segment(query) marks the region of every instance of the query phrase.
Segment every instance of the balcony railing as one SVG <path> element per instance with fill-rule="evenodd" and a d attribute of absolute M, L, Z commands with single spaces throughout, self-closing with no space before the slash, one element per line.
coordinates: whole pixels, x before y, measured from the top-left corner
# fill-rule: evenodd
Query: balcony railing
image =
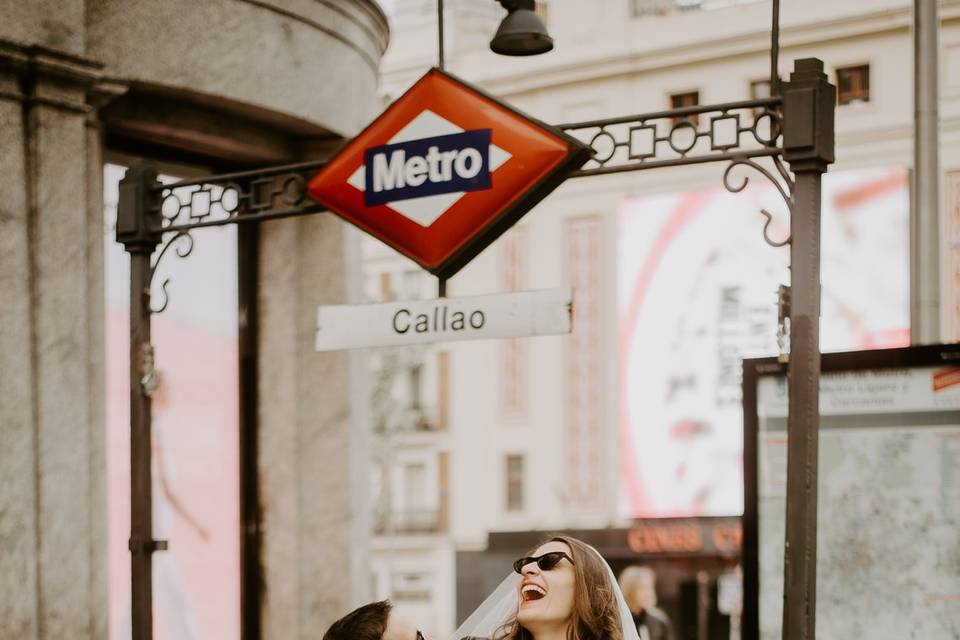
<path fill-rule="evenodd" d="M 442 530 L 443 519 L 440 510 L 435 509 L 431 510 L 417 510 L 395 511 L 378 515 L 375 524 L 375 534 L 424 534 L 437 533 Z"/>
<path fill-rule="evenodd" d="M 437 417 L 437 410 L 432 408 L 428 410 L 418 409 L 399 410 L 373 423 L 373 431 L 376 435 L 381 436 L 422 432 L 437 432 L 444 431 L 445 427 L 441 424 Z"/>

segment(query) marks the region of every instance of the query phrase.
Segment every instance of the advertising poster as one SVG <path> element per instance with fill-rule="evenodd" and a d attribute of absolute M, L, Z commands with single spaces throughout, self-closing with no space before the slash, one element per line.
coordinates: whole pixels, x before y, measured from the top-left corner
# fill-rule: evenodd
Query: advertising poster
<path fill-rule="evenodd" d="M 620 324 L 621 515 L 626 518 L 739 515 L 743 509 L 741 375 L 742 358 L 777 354 L 777 289 L 788 282 L 789 247 L 774 248 L 763 241 L 764 208 L 774 216 L 767 235 L 776 242 L 786 239 L 790 225 L 783 200 L 773 186 L 754 174 L 746 190 L 735 195 L 721 188 L 632 199 L 623 202 L 618 219 L 618 301 Z M 900 346 L 909 343 L 908 245 L 909 195 L 907 172 L 901 168 L 876 168 L 826 174 L 823 185 L 821 350 L 832 351 Z M 745 174 L 736 169 L 733 184 Z"/>

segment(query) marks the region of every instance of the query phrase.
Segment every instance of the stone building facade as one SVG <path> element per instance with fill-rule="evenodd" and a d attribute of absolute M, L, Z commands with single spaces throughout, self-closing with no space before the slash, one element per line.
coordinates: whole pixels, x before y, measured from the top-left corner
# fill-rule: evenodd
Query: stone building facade
<path fill-rule="evenodd" d="M 0 329 L 0 637 L 28 640 L 107 637 L 104 333 L 103 163 L 110 160 L 180 163 L 210 173 L 323 158 L 339 141 L 356 133 L 375 112 L 379 62 L 390 33 L 384 14 L 374 0 L 215 0 L 211 2 L 123 0 L 67 0 L 26 2 L 0 1 Z M 351 461 L 359 447 L 347 390 L 352 364 L 346 355 L 317 356 L 310 347 L 316 303 L 347 299 L 351 289 L 350 244 L 339 221 L 325 216 L 263 224 L 254 242 L 259 268 L 251 276 L 258 303 L 259 342 L 256 346 L 258 448 L 260 600 L 257 630 L 245 629 L 245 637 L 307 638 L 365 594 L 367 571 L 362 561 L 366 509 L 354 508 L 364 498 L 350 490 Z M 289 496 L 313 495 L 320 509 Z"/>
<path fill-rule="evenodd" d="M 694 339 L 721 325 L 720 308 L 692 306 L 689 338 L 645 387 L 628 387 L 624 376 L 627 293 L 641 280 L 623 268 L 630 254 L 623 243 L 626 215 L 656 220 L 683 194 L 731 197 L 722 186 L 722 163 L 575 179 L 566 182 L 446 284 L 450 297 L 569 286 L 575 289 L 574 333 L 570 336 L 436 345 L 422 357 L 426 368 L 442 356 L 445 365 L 433 398 L 424 393 L 423 402 L 444 403 L 445 428 L 408 435 L 394 464 L 393 509 L 403 510 L 404 471 L 422 466 L 437 489 L 433 506 L 449 515 L 431 536 L 394 529 L 377 533 L 373 543 L 378 597 L 398 597 L 411 618 L 431 620 L 438 635 L 451 631 L 491 588 L 461 559 L 482 550 L 492 553 L 494 538 L 511 533 L 630 528 L 636 521 L 625 516 L 622 453 L 629 428 L 622 416 L 622 400 L 671 379 L 683 390 L 682 362 L 712 363 L 721 350 Z M 488 44 L 503 15 L 493 2 L 446 1 L 446 69 L 546 123 L 572 123 L 661 111 L 693 99 L 704 105 L 760 98 L 769 90 L 771 2 L 749 0 L 541 0 L 536 3 L 556 46 L 546 55 L 507 59 L 492 53 Z M 836 111 L 836 161 L 825 180 L 896 169 L 877 184 L 906 195 L 906 169 L 912 164 L 913 122 L 911 0 L 814 0 L 804 3 L 781 2 L 779 75 L 786 80 L 797 58 L 822 58 L 833 85 L 852 71 L 868 71 L 869 86 L 841 101 Z M 942 0 L 940 82 L 943 341 L 958 341 L 960 184 L 960 2 Z M 383 91 L 389 100 L 398 97 L 437 60 L 435 0 L 396 0 L 393 17 L 395 35 L 383 65 Z M 864 242 L 862 254 L 847 249 L 850 264 L 864 263 L 860 256 L 888 256 L 895 278 L 871 278 L 897 285 L 872 299 L 891 305 L 900 299 L 901 331 L 878 332 L 874 344 L 832 342 L 821 332 L 822 350 L 875 348 L 909 341 L 908 261 Z M 395 288 L 406 297 L 433 297 L 436 281 L 388 248 L 371 241 L 363 246 L 371 299 L 378 299 L 378 283 L 424 280 L 420 287 Z M 863 239 L 885 232 L 907 243 L 907 198 L 899 210 L 904 225 L 890 228 L 872 203 Z M 757 208 L 749 200 L 716 217 L 732 228 L 741 220 L 763 222 Z M 660 571 L 661 606 L 672 610 L 680 589 L 679 572 Z M 757 230 L 740 234 L 739 255 L 764 256 L 772 253 Z M 652 241 L 635 249 L 637 255 L 698 255 L 692 244 L 663 244 L 664 254 L 649 251 Z M 695 298 L 701 301 L 725 266 L 719 252 Z M 880 317 L 861 301 L 868 295 L 849 300 L 852 316 Z M 667 433 L 668 415 L 656 421 L 646 405 L 650 433 Z M 681 487 L 681 473 L 661 476 L 649 486 Z M 759 309 L 775 318 L 775 282 Z M 768 340 L 755 355 L 776 353 L 774 331 L 763 330 Z M 739 516 L 737 504 L 700 515 Z M 491 576 L 499 580 L 509 566 L 507 553 Z M 824 283 L 834 284 L 845 273 L 824 271 Z M 650 447 L 651 454 L 666 460 L 671 449 Z M 704 460 L 691 458 L 685 469 L 707 468 Z M 674 333 L 648 333 L 667 345 Z M 707 237 L 706 232 L 685 230 L 687 240 Z M 661 272 L 680 274 L 679 259 Z M 738 414 L 730 431 L 740 440 Z M 744 305 L 743 321 L 758 312 Z M 434 459 L 449 460 L 449 475 Z M 738 482 L 716 482 L 737 491 Z M 617 569 L 627 558 L 610 557 Z M 693 396 L 675 395 L 693 406 Z M 730 405 L 738 412 L 739 394 Z"/>

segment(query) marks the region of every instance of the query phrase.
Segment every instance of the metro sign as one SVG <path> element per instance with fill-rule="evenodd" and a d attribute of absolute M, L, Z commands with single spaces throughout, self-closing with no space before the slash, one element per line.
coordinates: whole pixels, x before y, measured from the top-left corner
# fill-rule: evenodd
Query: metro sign
<path fill-rule="evenodd" d="M 442 70 L 432 69 L 336 155 L 309 183 L 308 195 L 341 217 L 389 245 L 441 278 L 452 276 L 590 158 L 590 147 L 556 129 L 526 116 Z"/>

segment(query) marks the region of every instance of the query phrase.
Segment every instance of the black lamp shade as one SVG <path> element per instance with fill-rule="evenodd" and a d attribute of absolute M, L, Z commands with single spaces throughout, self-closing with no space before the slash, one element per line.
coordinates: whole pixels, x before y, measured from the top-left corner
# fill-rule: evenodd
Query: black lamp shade
<path fill-rule="evenodd" d="M 504 18 L 490 43 L 490 47 L 494 52 L 502 55 L 521 56 L 535 55 L 548 52 L 553 49 L 553 40 L 549 35 L 543 22 L 535 12 L 528 9 L 514 9 Z"/>

